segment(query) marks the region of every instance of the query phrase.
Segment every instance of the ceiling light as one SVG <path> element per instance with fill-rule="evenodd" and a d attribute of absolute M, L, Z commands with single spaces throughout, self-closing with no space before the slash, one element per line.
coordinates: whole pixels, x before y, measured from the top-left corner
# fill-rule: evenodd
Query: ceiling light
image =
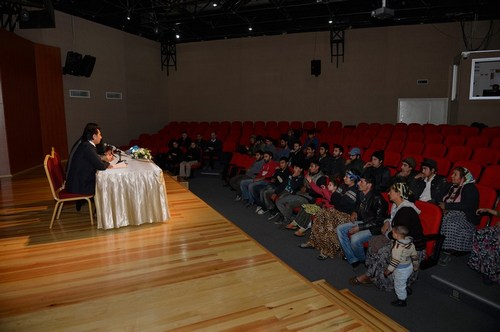
<path fill-rule="evenodd" d="M 177 34 L 175 35 L 176 39 L 179 39 L 181 37 L 179 36 L 181 35 Z"/>
<path fill-rule="evenodd" d="M 331 24 L 333 23 L 333 20 L 329 20 L 328 23 Z"/>
<path fill-rule="evenodd" d="M 218 6 L 217 2 L 213 2 L 213 7 L 217 7 Z"/>
<path fill-rule="evenodd" d="M 254 29 L 250 26 L 249 28 L 248 26 L 248 30 L 251 31 Z"/>

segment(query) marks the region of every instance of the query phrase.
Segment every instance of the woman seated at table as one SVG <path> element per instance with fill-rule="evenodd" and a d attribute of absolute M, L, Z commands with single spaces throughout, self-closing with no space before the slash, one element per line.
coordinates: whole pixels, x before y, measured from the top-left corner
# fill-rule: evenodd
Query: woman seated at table
<path fill-rule="evenodd" d="M 468 263 L 469 267 L 481 273 L 483 278 L 483 282 L 488 285 L 495 283 L 500 284 L 500 221 L 495 224 L 481 229 L 476 232 L 473 237 L 472 250 Z M 500 215 L 499 211 L 487 208 L 481 208 L 477 210 L 477 214 L 489 213 L 497 217 Z"/>
<path fill-rule="evenodd" d="M 191 170 L 193 165 L 198 165 L 201 161 L 201 157 L 202 153 L 201 148 L 197 146 L 196 142 L 192 141 L 190 145 L 186 152 L 183 156 L 182 161 L 179 165 L 179 177 L 182 179 L 188 179 L 191 175 Z"/>
<path fill-rule="evenodd" d="M 301 248 L 309 248 L 313 247 L 321 252 L 317 259 L 324 260 L 342 253 L 341 247 L 336 233 L 336 229 L 338 225 L 351 221 L 351 213 L 355 211 L 358 198 L 358 191 L 357 184 L 360 179 L 359 171 L 354 169 L 347 172 L 343 179 L 345 183 L 337 188 L 331 181 L 328 186 L 329 193 L 324 196 L 330 196 L 328 204 L 322 209 L 317 210 L 313 222 L 311 216 L 307 219 L 297 219 L 297 224 L 300 228 L 295 234 L 301 236 L 306 230 L 312 222 L 312 230 L 308 241 L 300 245 Z"/>
<path fill-rule="evenodd" d="M 450 255 L 463 255 L 471 251 L 472 245 L 472 238 L 475 231 L 475 227 L 479 222 L 480 218 L 476 213 L 479 203 L 479 193 L 475 185 L 475 180 L 471 173 L 464 167 L 456 167 L 453 171 L 451 176 L 452 184 L 447 194 L 443 197 L 443 201 L 439 205 L 443 210 L 443 217 L 441 227 L 441 232 L 445 237 L 443 244 L 443 253 L 438 264 L 446 266 L 451 259 Z"/>
<path fill-rule="evenodd" d="M 402 225 L 407 227 L 409 231 L 408 236 L 412 237 L 414 244 L 419 255 L 420 260 L 423 259 L 423 251 L 425 244 L 422 227 L 419 218 L 420 210 L 411 202 L 408 199 L 411 193 L 408 187 L 405 183 L 395 183 L 390 187 L 389 194 L 389 198 L 393 203 L 391 210 L 390 218 L 386 220 L 381 230 L 382 234 L 375 236 L 370 239 L 365 264 L 368 267 L 366 273 L 350 279 L 350 283 L 354 285 L 367 284 L 373 283 L 379 288 L 391 292 L 394 288 L 394 283 L 392 274 L 387 277 L 383 273 L 391 261 L 392 233 L 392 228 L 396 226 Z M 416 280 L 417 272 L 413 272 L 408 281 L 408 284 Z"/>

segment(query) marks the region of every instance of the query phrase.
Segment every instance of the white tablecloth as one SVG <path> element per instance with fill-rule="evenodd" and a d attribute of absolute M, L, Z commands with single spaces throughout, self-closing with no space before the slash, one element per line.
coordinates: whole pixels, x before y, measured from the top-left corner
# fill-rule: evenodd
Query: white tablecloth
<path fill-rule="evenodd" d="M 98 228 L 103 229 L 117 228 L 132 225 L 138 225 L 146 223 L 160 222 L 164 222 L 169 219 L 169 215 L 165 184 L 162 170 L 158 166 L 152 162 L 146 162 L 132 159 L 128 157 L 121 157 L 129 165 L 124 168 L 113 168 L 97 172 L 95 201 L 97 214 Z M 111 163 L 116 163 L 116 160 Z"/>

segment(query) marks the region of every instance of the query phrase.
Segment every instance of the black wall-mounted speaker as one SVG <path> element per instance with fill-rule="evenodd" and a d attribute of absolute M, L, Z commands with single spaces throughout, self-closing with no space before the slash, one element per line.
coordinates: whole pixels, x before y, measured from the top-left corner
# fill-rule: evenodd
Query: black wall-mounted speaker
<path fill-rule="evenodd" d="M 321 74 L 321 60 L 311 60 L 311 75 L 318 76 Z"/>
<path fill-rule="evenodd" d="M 66 74 L 78 76 L 79 74 L 80 63 L 82 62 L 82 55 L 79 53 L 68 51 L 66 56 L 65 65 L 63 69 L 63 74 L 67 75 Z"/>
<path fill-rule="evenodd" d="M 94 68 L 96 60 L 97 59 L 93 56 L 89 55 L 85 55 L 82 60 L 80 64 L 80 76 L 90 77 Z"/>
<path fill-rule="evenodd" d="M 82 56 L 80 53 L 69 51 L 67 53 L 64 69 L 63 67 L 63 74 L 67 74 L 77 76 L 81 76 L 90 77 L 94 68 L 96 60 L 95 56 L 88 55 Z"/>

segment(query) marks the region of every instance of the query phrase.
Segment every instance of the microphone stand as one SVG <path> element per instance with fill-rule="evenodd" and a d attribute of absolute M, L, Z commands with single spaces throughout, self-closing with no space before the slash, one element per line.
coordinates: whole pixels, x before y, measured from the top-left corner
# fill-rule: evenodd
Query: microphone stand
<path fill-rule="evenodd" d="M 125 161 L 121 159 L 121 150 L 117 150 L 117 151 L 119 158 L 119 159 L 116 164 L 118 164 L 122 162 L 123 162 Z"/>

